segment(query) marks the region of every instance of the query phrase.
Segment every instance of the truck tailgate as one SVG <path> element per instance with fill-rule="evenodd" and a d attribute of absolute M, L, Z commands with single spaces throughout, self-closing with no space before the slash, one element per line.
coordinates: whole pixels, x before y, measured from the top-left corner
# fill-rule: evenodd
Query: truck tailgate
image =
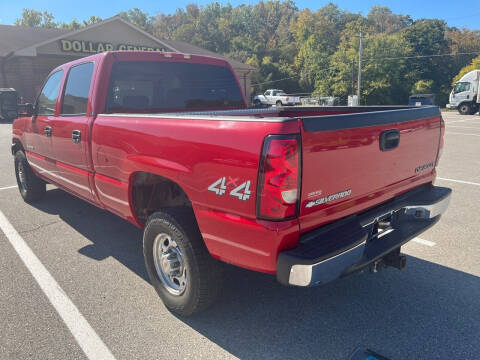
<path fill-rule="evenodd" d="M 302 119 L 302 150 L 303 154 L 301 199 L 299 219 L 302 233 L 327 223 L 365 210 L 423 183 L 431 182 L 435 176 L 435 170 L 441 134 L 442 122 L 438 107 L 426 107 L 328 116 L 306 117 Z"/>

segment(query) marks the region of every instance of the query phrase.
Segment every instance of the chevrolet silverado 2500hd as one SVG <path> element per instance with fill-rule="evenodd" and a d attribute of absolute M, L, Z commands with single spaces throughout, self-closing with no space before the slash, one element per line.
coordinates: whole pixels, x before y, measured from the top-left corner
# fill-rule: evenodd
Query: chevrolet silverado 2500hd
<path fill-rule="evenodd" d="M 34 105 L 23 105 L 24 114 L 13 122 L 12 151 L 20 194 L 26 202 L 36 201 L 46 194 L 46 183 L 51 183 L 78 197 L 115 214 L 144 229 L 143 241 L 145 264 L 152 284 L 168 308 L 182 315 L 192 314 L 210 305 L 221 290 L 222 262 L 275 275 L 281 284 L 303 286 L 323 284 L 367 267 L 376 269 L 385 266 L 404 267 L 406 258 L 399 253 L 401 246 L 436 223 L 448 205 L 451 189 L 433 185 L 443 142 L 444 125 L 438 107 L 336 107 L 247 109 L 244 95 L 229 64 L 221 59 L 172 53 L 126 52 L 106 52 L 81 59 L 58 67 L 47 78 Z"/>

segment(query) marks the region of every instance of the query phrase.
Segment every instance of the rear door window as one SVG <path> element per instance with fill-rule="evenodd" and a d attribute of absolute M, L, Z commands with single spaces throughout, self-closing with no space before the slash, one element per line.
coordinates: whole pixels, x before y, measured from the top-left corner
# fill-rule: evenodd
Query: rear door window
<path fill-rule="evenodd" d="M 231 109 L 244 107 L 242 93 L 230 69 L 226 67 L 202 64 L 173 62 L 135 62 L 117 62 L 113 65 L 107 101 L 107 112 L 156 112 L 168 110 L 197 109 Z"/>
<path fill-rule="evenodd" d="M 63 98 L 61 114 L 73 116 L 78 115 L 85 115 L 87 112 L 88 99 L 94 66 L 92 62 L 82 64 L 72 67 L 69 72 L 66 84 Z"/>
<path fill-rule="evenodd" d="M 37 115 L 54 115 L 57 101 L 58 97 L 59 89 L 63 74 L 63 70 L 59 70 L 51 75 L 46 82 L 38 98 L 37 103 L 37 109 L 38 107 Z"/>

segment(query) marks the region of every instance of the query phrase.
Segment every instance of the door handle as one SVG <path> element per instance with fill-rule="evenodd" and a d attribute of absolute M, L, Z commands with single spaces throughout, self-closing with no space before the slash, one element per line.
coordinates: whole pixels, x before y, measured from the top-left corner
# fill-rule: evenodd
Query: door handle
<path fill-rule="evenodd" d="M 44 132 L 45 136 L 50 137 L 52 136 L 52 130 L 51 126 L 47 126 L 44 128 Z"/>
<path fill-rule="evenodd" d="M 81 131 L 79 130 L 73 130 L 72 133 L 72 141 L 75 143 L 80 143 L 81 139 Z"/>
<path fill-rule="evenodd" d="M 387 130 L 382 132 L 380 136 L 380 150 L 382 151 L 386 151 L 391 150 L 395 148 L 399 145 L 400 139 L 400 134 L 399 130 L 395 129 L 391 130 Z"/>

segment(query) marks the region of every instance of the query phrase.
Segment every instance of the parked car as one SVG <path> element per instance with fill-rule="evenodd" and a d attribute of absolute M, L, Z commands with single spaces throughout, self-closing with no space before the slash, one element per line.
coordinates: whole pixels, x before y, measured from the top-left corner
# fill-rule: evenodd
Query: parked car
<path fill-rule="evenodd" d="M 120 51 L 97 54 L 59 66 L 47 77 L 35 104 L 22 107 L 29 113 L 13 121 L 12 151 L 20 194 L 26 202 L 38 201 L 46 194 L 46 181 L 94 205 L 113 213 L 143 229 L 143 249 L 145 264 L 151 283 L 167 307 L 178 314 L 187 315 L 200 311 L 212 303 L 221 291 L 223 262 L 274 275 L 281 284 L 299 286 L 320 285 L 367 268 L 377 271 L 387 265 L 402 269 L 407 260 L 400 252 L 401 246 L 435 224 L 448 206 L 451 190 L 433 185 L 443 142 L 444 126 L 438 107 L 306 107 L 249 109 L 237 79 L 229 64 L 221 59 L 191 55 Z"/>
<path fill-rule="evenodd" d="M 254 105 L 257 106 L 265 105 L 288 106 L 301 104 L 301 100 L 300 97 L 296 96 L 287 95 L 283 90 L 275 89 L 270 89 L 265 91 L 263 95 L 258 95 L 254 97 Z"/>
<path fill-rule="evenodd" d="M 18 94 L 16 90 L 12 88 L 0 88 L 0 120 L 8 121 L 12 121 L 17 115 L 17 110 Z"/>
<path fill-rule="evenodd" d="M 431 105 L 435 105 L 435 95 L 433 94 L 414 94 L 409 97 L 409 101 L 408 105 L 416 106 Z"/>

